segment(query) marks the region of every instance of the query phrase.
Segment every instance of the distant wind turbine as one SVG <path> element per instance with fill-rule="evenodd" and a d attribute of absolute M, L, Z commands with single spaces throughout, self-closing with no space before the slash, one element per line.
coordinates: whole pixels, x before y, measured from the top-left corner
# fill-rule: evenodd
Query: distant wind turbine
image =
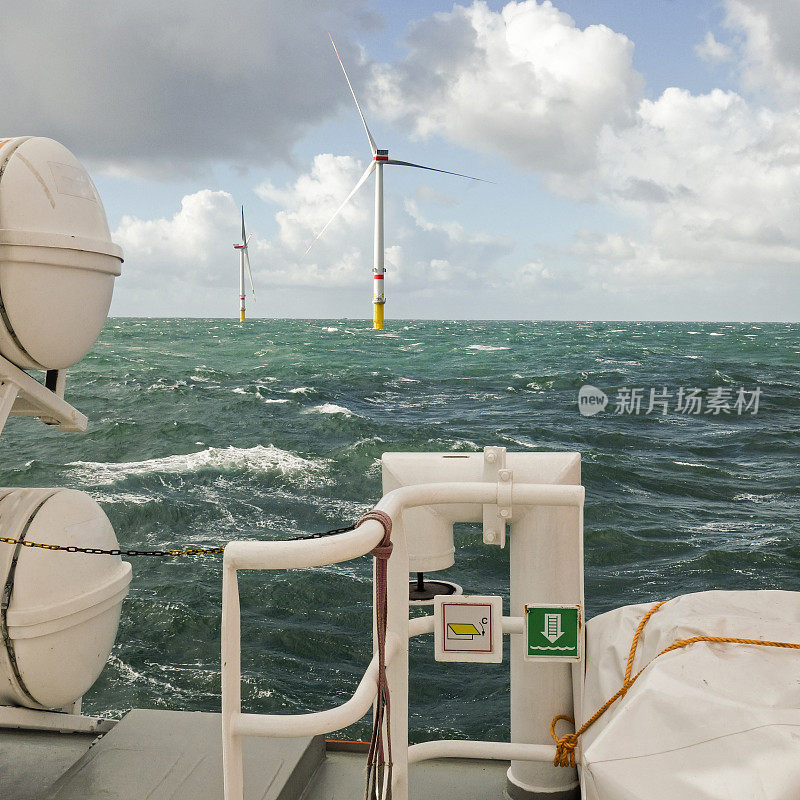
<path fill-rule="evenodd" d="M 375 198 L 373 292 L 373 329 L 384 329 L 384 306 L 386 301 L 384 289 L 384 225 L 383 202 L 383 168 L 385 164 L 412 167 L 453 175 L 479 181 L 484 179 L 413 163 L 389 158 L 389 151 L 378 149 L 374 139 L 368 127 L 343 63 L 330 33 L 330 39 L 358 111 L 368 139 L 372 158 L 371 162 L 350 193 L 314 239 L 304 255 L 306 255 L 373 172 L 375 172 Z"/>
<path fill-rule="evenodd" d="M 251 285 L 254 300 L 255 302 L 255 293 L 248 251 L 248 244 L 252 235 L 251 233 L 249 238 L 246 234 L 244 214 L 244 209 L 242 205 L 242 214 L 241 243 L 234 244 L 234 248 L 239 251 L 240 268 L 239 283 L 240 317 L 240 321 L 245 321 L 245 263 L 246 263 Z"/>

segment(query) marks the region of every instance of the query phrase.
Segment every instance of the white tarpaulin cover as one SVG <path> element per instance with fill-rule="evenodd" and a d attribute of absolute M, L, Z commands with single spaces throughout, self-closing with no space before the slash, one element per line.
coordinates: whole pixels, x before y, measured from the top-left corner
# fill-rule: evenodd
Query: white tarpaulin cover
<path fill-rule="evenodd" d="M 800 650 L 726 643 L 696 643 L 657 658 L 622 697 L 581 737 L 582 795 L 585 800 L 795 800 L 800 799 Z M 661 607 L 648 621 L 640 638 L 633 674 L 674 641 L 700 635 L 727 636 L 800 643 L 800 593 L 780 591 L 711 591 L 677 597 Z M 587 623 L 586 679 L 581 723 L 621 687 L 632 638 L 638 624 L 652 604 L 631 605 L 594 618 Z"/>

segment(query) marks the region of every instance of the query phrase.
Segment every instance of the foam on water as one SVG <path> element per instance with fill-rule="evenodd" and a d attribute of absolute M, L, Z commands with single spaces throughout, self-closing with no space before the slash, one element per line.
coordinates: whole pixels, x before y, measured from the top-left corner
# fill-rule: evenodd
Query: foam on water
<path fill-rule="evenodd" d="M 306 413 L 333 414 L 340 414 L 346 417 L 351 417 L 355 413 L 346 408 L 346 407 L 331 403 L 325 403 L 306 410 Z"/>
<path fill-rule="evenodd" d="M 224 448 L 211 447 L 195 453 L 175 455 L 135 462 L 123 462 L 119 463 L 76 461 L 66 464 L 80 480 L 93 485 L 111 485 L 132 476 L 155 474 L 187 474 L 206 469 L 222 472 L 234 470 L 258 472 L 278 471 L 283 474 L 319 474 L 327 467 L 324 459 L 311 460 L 273 446 L 256 445 L 250 448 L 239 448 L 231 446 Z"/>

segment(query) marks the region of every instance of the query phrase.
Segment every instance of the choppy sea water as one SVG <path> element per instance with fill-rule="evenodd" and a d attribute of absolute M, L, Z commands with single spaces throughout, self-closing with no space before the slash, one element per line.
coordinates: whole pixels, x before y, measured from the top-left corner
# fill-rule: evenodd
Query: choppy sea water
<path fill-rule="evenodd" d="M 381 495 L 379 458 L 384 451 L 476 451 L 491 443 L 513 450 L 578 450 L 586 489 L 586 598 L 589 616 L 623 604 L 650 601 L 706 589 L 800 588 L 800 324 L 444 322 L 392 321 L 385 333 L 373 332 L 364 321 L 110 320 L 90 355 L 70 372 L 67 398 L 91 418 L 87 434 L 60 434 L 33 420 L 10 420 L 3 434 L 2 485 L 71 487 L 86 490 L 105 507 L 123 548 L 147 549 L 223 543 L 236 538 L 274 539 L 338 527 L 365 512 Z M 299 712 L 339 704 L 352 693 L 370 656 L 371 563 L 365 559 L 320 570 L 242 575 L 244 703 L 248 711 Z M 204 710 L 219 709 L 220 559 L 137 559 L 112 660 L 83 703 L 87 712 L 120 714 L 132 707 Z M 411 641 L 411 739 L 459 737 L 503 738 L 508 735 L 507 665 L 444 665 L 433 661 L 431 636 Z M 458 526 L 456 566 L 442 574 L 475 594 L 507 594 L 507 551 L 482 546 L 477 527 Z M 589 418 L 578 413 L 577 393 L 585 383 L 603 389 L 610 399 L 606 410 Z M 705 403 L 699 414 L 680 413 L 676 404 L 694 387 Z M 666 390 L 666 404 L 647 414 L 650 392 Z M 629 411 L 626 389 L 642 389 L 639 414 Z M 705 414 L 714 393 L 730 411 Z M 752 406 L 739 414 L 735 404 L 740 388 Z M 366 720 L 343 734 L 364 737 Z M 757 414 L 751 402 L 759 389 Z"/>

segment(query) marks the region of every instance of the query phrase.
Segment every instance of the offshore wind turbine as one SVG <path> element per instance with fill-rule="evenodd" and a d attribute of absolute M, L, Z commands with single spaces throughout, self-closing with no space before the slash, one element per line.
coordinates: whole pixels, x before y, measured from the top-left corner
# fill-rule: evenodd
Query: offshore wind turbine
<path fill-rule="evenodd" d="M 252 235 L 251 233 L 249 238 L 246 234 L 244 214 L 244 209 L 242 205 L 241 242 L 233 245 L 235 249 L 239 251 L 239 289 L 240 311 L 240 321 L 245 321 L 245 275 L 244 271 L 246 263 L 254 300 L 255 302 L 255 293 L 248 250 L 248 244 Z"/>
<path fill-rule="evenodd" d="M 373 288 L 373 329 L 384 329 L 384 307 L 386 300 L 384 285 L 385 270 L 384 265 L 384 230 L 383 171 L 384 165 L 406 166 L 453 175 L 479 181 L 484 180 L 472 176 L 390 158 L 388 150 L 377 148 L 376 143 L 369 129 L 346 70 L 333 40 L 329 33 L 330 40 L 347 82 L 367 136 L 371 153 L 371 162 L 350 193 L 314 239 L 304 255 L 308 253 L 321 236 L 374 171 L 375 176 L 374 245 Z"/>

